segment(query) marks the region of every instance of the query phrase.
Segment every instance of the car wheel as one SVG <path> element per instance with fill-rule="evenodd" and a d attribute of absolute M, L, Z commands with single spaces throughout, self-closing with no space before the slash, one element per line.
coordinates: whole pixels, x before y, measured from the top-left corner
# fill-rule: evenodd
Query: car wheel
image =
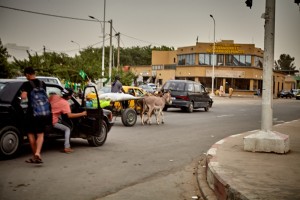
<path fill-rule="evenodd" d="M 20 133 L 15 127 L 11 126 L 6 126 L 8 127 L 4 127 L 0 132 L 0 156 L 5 158 L 9 158 L 13 157 L 17 154 L 20 147 L 21 146 Z"/>
<path fill-rule="evenodd" d="M 209 106 L 211 109 L 213 102 L 212 101 L 209 101 Z"/>
<path fill-rule="evenodd" d="M 106 122 L 103 119 L 102 124 L 102 128 L 100 136 L 91 136 L 88 140 L 89 145 L 92 146 L 96 147 L 101 146 L 104 144 L 107 138 L 108 130 Z"/>
<path fill-rule="evenodd" d="M 121 117 L 123 125 L 126 126 L 130 127 L 134 125 L 135 125 L 137 119 L 137 115 L 135 110 L 131 108 L 129 108 L 125 109 L 122 113 L 122 116 Z"/>
<path fill-rule="evenodd" d="M 193 102 L 191 102 L 188 107 L 187 110 L 189 113 L 192 113 L 194 109 Z"/>
<path fill-rule="evenodd" d="M 208 106 L 203 109 L 207 112 L 209 111 L 209 106 Z"/>

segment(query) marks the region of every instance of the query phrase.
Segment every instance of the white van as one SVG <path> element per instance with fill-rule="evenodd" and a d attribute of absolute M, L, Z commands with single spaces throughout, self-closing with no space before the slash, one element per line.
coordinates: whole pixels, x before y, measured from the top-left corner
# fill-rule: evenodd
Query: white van
<path fill-rule="evenodd" d="M 57 84 L 61 86 L 62 86 L 62 85 L 59 79 L 56 77 L 40 76 L 36 76 L 36 78 L 45 82 L 46 83 L 52 83 Z M 17 77 L 17 79 L 20 79 L 27 80 L 25 76 L 20 76 L 22 77 Z"/>

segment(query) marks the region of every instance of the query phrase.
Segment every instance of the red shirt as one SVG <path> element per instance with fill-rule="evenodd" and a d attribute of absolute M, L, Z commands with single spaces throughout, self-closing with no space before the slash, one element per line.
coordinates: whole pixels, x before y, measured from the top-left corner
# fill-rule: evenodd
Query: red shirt
<path fill-rule="evenodd" d="M 53 121 L 52 119 L 53 124 L 56 124 L 58 122 L 59 118 L 60 115 L 63 114 L 71 113 L 70 105 L 69 105 L 68 101 L 58 95 L 52 95 L 49 97 L 49 101 L 51 105 L 52 111 Z"/>

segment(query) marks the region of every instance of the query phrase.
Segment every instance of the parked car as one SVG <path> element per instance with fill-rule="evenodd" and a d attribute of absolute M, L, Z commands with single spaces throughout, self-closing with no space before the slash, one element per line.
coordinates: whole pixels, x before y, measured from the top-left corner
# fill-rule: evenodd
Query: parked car
<path fill-rule="evenodd" d="M 153 93 L 156 91 L 153 89 L 154 88 L 148 85 L 144 84 L 143 85 L 139 85 L 139 87 L 143 89 L 145 91 L 149 93 Z"/>
<path fill-rule="evenodd" d="M 279 92 L 277 96 L 279 97 L 277 98 L 292 98 L 294 96 L 292 92 L 289 90 L 283 90 Z"/>
<path fill-rule="evenodd" d="M 46 83 L 52 83 L 57 84 L 61 86 L 62 86 L 61 82 L 60 81 L 57 77 L 43 76 L 36 76 L 36 78 L 38 78 L 40 80 L 44 81 Z M 17 79 L 27 80 L 28 79 L 24 76 L 19 76 L 21 77 L 17 77 Z"/>
<path fill-rule="evenodd" d="M 300 91 L 295 95 L 297 96 L 295 96 L 297 100 L 300 100 Z"/>
<path fill-rule="evenodd" d="M 155 92 L 157 90 L 157 86 L 153 83 L 147 83 L 148 86 L 152 87 Z"/>
<path fill-rule="evenodd" d="M 27 101 L 21 100 L 20 96 L 21 92 L 20 89 L 24 81 L 20 79 L 0 79 L 0 157 L 5 158 L 11 158 L 17 155 L 22 145 L 27 139 L 24 129 L 25 126 L 24 121 L 24 117 L 27 110 Z M 87 117 L 85 117 L 70 119 L 63 117 L 64 121 L 71 129 L 71 138 L 80 138 L 87 139 L 90 146 L 100 146 L 104 144 L 107 138 L 107 135 L 113 126 L 112 115 L 111 111 L 99 108 L 87 108 L 82 105 L 87 105 L 84 99 L 81 104 L 73 97 L 69 101 L 72 112 L 82 112 L 83 110 L 87 110 Z M 45 139 L 50 138 L 64 138 L 64 133 L 50 126 L 46 128 Z M 59 85 L 46 83 L 46 91 L 48 95 L 55 94 L 61 95 L 63 88 Z"/>
<path fill-rule="evenodd" d="M 213 101 L 205 87 L 200 83 L 194 82 L 195 81 L 183 80 L 169 80 L 162 86 L 161 91 L 164 92 L 171 91 L 172 103 L 171 105 L 166 105 L 164 109 L 165 110 L 166 110 L 170 107 L 180 108 L 183 110 L 191 113 L 195 109 L 202 108 L 206 111 L 208 111 L 211 106 L 212 108 Z"/>
<path fill-rule="evenodd" d="M 293 96 L 296 97 L 296 96 L 300 91 L 300 89 L 292 89 Z"/>

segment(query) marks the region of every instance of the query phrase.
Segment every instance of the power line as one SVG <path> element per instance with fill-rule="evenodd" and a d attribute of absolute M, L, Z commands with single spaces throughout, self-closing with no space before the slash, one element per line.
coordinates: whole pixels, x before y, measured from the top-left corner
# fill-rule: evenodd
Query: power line
<path fill-rule="evenodd" d="M 96 22 L 98 23 L 99 21 L 91 19 L 87 19 L 71 17 L 58 15 L 51 14 L 39 12 L 26 10 L 15 8 L 4 6 L 0 5 L 0 8 L 10 9 L 11 10 L 24 12 L 28 13 L 41 15 L 53 17 L 68 19 L 72 20 L 87 21 L 92 22 Z M 127 35 L 122 33 L 123 36 L 136 40 L 142 42 L 150 44 L 154 44 L 158 45 L 163 46 L 163 44 L 161 44 L 153 42 L 147 41 L 130 36 Z M 87 45 L 90 46 L 94 46 L 100 43 L 98 41 L 98 43 L 91 45 Z M 117 32 L 113 26 L 112 28 L 115 33 L 117 33 Z M 125 46 L 124 43 L 121 38 L 121 42 L 125 48 Z M 69 52 L 67 51 L 55 51 L 58 52 Z"/>
<path fill-rule="evenodd" d="M 88 21 L 93 22 L 98 22 L 95 20 L 86 19 L 80 18 L 71 17 L 56 15 L 50 14 L 38 12 L 25 10 L 21 9 L 15 8 L 5 6 L 1 6 L 0 4 L 0 7 L 13 10 L 18 11 L 25 12 L 29 13 L 42 15 L 54 17 L 69 19 L 74 20 Z"/>

